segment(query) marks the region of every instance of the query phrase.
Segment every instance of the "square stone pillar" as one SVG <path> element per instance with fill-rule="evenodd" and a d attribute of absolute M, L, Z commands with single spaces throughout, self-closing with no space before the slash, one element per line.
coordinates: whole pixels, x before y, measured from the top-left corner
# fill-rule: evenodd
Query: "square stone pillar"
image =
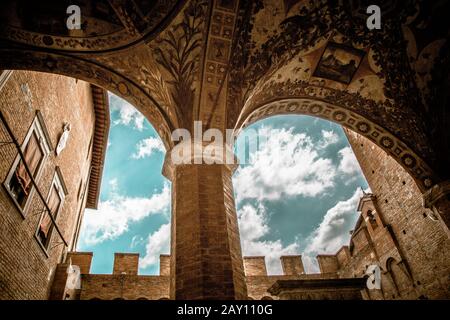
<path fill-rule="evenodd" d="M 166 159 L 163 172 L 172 182 L 172 218 L 171 241 L 171 263 L 170 267 L 171 283 L 171 299 L 218 299 L 222 300 L 247 299 L 247 293 L 236 212 L 232 183 L 232 174 L 234 167 L 223 164 L 187 164 L 173 165 Z"/>

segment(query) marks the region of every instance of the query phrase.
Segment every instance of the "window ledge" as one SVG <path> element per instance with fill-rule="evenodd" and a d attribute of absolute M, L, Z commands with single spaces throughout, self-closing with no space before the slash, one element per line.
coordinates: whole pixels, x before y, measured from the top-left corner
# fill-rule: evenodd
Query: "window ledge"
<path fill-rule="evenodd" d="M 47 260 L 49 258 L 49 254 L 47 250 L 43 245 L 40 240 L 37 236 L 38 235 L 34 234 L 34 238 L 36 241 L 38 245 L 41 249 L 45 255 Z"/>
<path fill-rule="evenodd" d="M 14 197 L 11 193 L 8 186 L 7 187 L 6 181 L 2 184 L 5 191 L 12 202 L 23 219 L 24 221 L 26 218 L 26 216 L 23 209 L 20 206 Z M 30 194 L 31 196 L 31 193 Z"/>

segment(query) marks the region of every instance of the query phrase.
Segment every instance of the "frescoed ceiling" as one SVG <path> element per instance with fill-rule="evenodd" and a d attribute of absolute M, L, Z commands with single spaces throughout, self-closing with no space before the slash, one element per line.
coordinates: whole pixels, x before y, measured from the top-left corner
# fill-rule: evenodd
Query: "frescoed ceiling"
<path fill-rule="evenodd" d="M 192 130 L 194 121 L 201 120 L 204 128 L 235 128 L 236 135 L 245 126 L 267 116 L 284 113 L 301 113 L 329 119 L 358 132 L 380 145 L 412 174 L 422 189 L 428 189 L 438 180 L 448 177 L 450 170 L 444 165 L 450 156 L 437 152 L 450 145 L 450 134 L 441 132 L 449 125 L 447 110 L 448 92 L 448 33 L 445 14 L 448 10 L 449 1 L 411 0 L 407 1 L 325 0 L 191 0 L 187 1 L 159 0 L 40 1 L 39 5 L 23 0 L 4 0 L 0 5 L 0 68 L 27 69 L 65 74 L 92 82 L 121 96 L 131 102 L 150 120 L 169 149 L 173 144 L 169 136 L 176 127 Z M 82 15 L 82 30 L 69 30 L 65 27 L 66 9 L 69 4 L 79 5 Z M 368 6 L 378 2 L 382 12 L 382 30 L 369 30 L 366 25 Z"/>

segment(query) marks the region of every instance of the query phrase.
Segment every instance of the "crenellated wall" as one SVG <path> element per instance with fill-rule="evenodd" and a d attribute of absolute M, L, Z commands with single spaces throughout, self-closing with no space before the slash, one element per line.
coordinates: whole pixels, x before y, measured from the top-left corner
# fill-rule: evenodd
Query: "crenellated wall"
<path fill-rule="evenodd" d="M 160 275 L 152 276 L 138 275 L 138 268 L 139 254 L 133 253 L 115 253 L 113 274 L 90 274 L 90 267 L 93 256 L 91 252 L 70 252 L 67 256 L 67 260 L 59 265 L 52 292 L 52 299 L 80 299 L 84 300 L 97 299 L 107 300 L 120 299 L 132 300 L 139 299 L 169 299 L 170 273 L 170 255 L 160 255 Z M 249 257 L 243 257 L 246 275 L 246 281 L 249 299 L 278 299 L 278 297 L 271 294 L 267 291 L 279 280 L 304 280 L 337 279 L 337 273 L 305 274 L 302 260 L 300 255 L 280 256 L 281 263 L 284 271 L 282 275 L 268 275 L 264 256 Z M 75 292 L 66 289 L 67 281 L 67 271 L 70 265 L 79 267 L 81 274 L 81 289 Z"/>

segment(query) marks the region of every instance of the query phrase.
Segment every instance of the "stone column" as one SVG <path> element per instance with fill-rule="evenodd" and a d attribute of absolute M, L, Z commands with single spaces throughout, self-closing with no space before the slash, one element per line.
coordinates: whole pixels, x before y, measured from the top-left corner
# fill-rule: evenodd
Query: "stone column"
<path fill-rule="evenodd" d="M 237 165 L 217 164 L 194 164 L 193 157 L 191 164 L 174 164 L 171 160 L 171 152 L 167 152 L 163 173 L 172 183 L 171 270 L 170 268 L 171 282 L 170 289 L 171 299 L 183 300 L 188 299 L 219 299 L 224 300 L 247 299 L 247 293 L 236 212 L 232 182 L 232 174 Z"/>
<path fill-rule="evenodd" d="M 448 235 L 450 236 L 450 230 L 449 232 L 450 224 L 450 179 L 434 186 L 425 193 L 423 198 L 424 202 L 424 207 L 432 209 L 437 216 L 437 217 L 441 222 Z"/>

